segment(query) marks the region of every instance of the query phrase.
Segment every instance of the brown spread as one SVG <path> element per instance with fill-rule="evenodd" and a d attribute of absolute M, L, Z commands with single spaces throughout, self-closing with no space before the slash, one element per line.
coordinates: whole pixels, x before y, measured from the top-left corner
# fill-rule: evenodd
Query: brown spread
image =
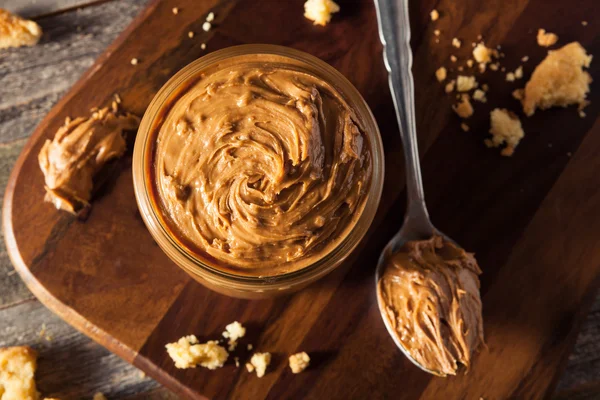
<path fill-rule="evenodd" d="M 120 157 L 126 149 L 126 143 L 123 135 L 124 131 L 136 130 L 139 124 L 139 118 L 130 114 L 119 113 L 116 104 L 111 108 L 104 108 L 93 112 L 92 116 L 88 118 L 80 117 L 73 120 L 67 119 L 64 124 L 57 132 L 53 140 L 47 140 L 38 155 L 38 160 L 45 179 L 46 196 L 45 200 L 51 202 L 58 208 L 76 214 L 89 207 L 93 186 L 93 177 L 108 161 Z"/>
<path fill-rule="evenodd" d="M 396 333 L 399 340 L 415 361 L 429 370 L 443 376 L 456 374 L 459 364 L 469 367 L 472 355 L 484 341 L 483 335 L 482 306 L 479 291 L 479 281 L 478 276 L 481 272 L 473 255 L 437 235 L 428 240 L 408 242 L 390 258 L 378 286 L 378 296 L 385 309 L 388 322 Z"/>
<path fill-rule="evenodd" d="M 320 258 L 345 238 L 361 214 L 370 184 L 372 163 L 370 146 L 361 123 L 349 105 L 335 88 L 317 77 L 282 64 L 269 63 L 269 56 L 252 56 L 227 68 L 202 75 L 172 100 L 162 123 L 157 127 L 152 166 L 155 195 L 168 226 L 190 251 L 214 263 L 216 267 L 244 275 L 270 276 L 297 270 Z"/>

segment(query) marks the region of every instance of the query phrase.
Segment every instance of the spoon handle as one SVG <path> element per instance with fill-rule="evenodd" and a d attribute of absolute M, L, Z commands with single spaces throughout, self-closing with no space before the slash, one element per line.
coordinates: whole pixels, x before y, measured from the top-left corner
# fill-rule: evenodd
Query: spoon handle
<path fill-rule="evenodd" d="M 424 234 L 433 234 L 435 228 L 430 222 L 424 199 L 424 193 L 419 160 L 414 103 L 414 87 L 412 71 L 412 53 L 410 45 L 410 26 L 408 6 L 408 0 L 375 0 L 380 38 L 383 45 L 383 53 L 384 63 L 389 73 L 389 84 L 394 104 L 404 151 L 406 174 L 407 202 L 407 211 L 404 224 L 404 229 L 412 229 Z"/>

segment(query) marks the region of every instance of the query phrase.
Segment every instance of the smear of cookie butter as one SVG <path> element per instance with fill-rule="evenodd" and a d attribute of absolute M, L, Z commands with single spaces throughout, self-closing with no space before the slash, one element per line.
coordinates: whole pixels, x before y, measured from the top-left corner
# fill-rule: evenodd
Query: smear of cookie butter
<path fill-rule="evenodd" d="M 378 296 L 385 309 L 386 318 L 403 346 L 420 365 L 443 376 L 456 374 L 460 364 L 468 368 L 474 353 L 484 342 L 482 314 L 482 305 L 480 297 L 478 276 L 481 271 L 473 255 L 437 235 L 428 240 L 407 242 L 400 250 L 392 255 L 378 284 Z"/>
<path fill-rule="evenodd" d="M 52 140 L 47 140 L 43 146 L 38 156 L 39 165 L 45 177 L 46 201 L 51 202 L 58 208 L 76 214 L 89 207 L 93 186 L 93 179 L 106 163 L 123 155 L 126 148 L 126 143 L 123 135 L 125 131 L 137 130 L 139 123 L 139 118 L 133 114 L 119 112 L 117 105 L 113 103 L 113 108 L 103 108 L 93 112 L 89 118 L 80 117 L 73 120 L 67 119 L 64 125 L 59 129 Z"/>
<path fill-rule="evenodd" d="M 317 259 L 346 237 L 361 215 L 370 184 L 372 164 L 370 144 L 354 111 L 334 87 L 314 76 L 282 66 L 270 67 L 266 59 L 256 64 L 256 56 L 250 56 L 247 61 L 205 76 L 175 99 L 157 134 L 154 153 L 155 185 L 159 200 L 170 227 L 196 254 L 205 254 L 218 261 L 217 267 L 249 275 L 274 275 L 299 269 L 311 259 Z"/>

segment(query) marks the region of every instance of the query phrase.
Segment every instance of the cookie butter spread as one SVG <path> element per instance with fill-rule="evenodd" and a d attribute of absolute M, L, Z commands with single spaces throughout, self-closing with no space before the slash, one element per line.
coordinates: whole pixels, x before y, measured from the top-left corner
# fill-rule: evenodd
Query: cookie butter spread
<path fill-rule="evenodd" d="M 201 75 L 173 99 L 161 124 L 157 126 L 152 165 L 155 194 L 167 224 L 188 249 L 227 270 L 246 275 L 270 276 L 297 270 L 320 258 L 347 236 L 362 212 L 370 184 L 372 165 L 370 144 L 354 111 L 335 88 L 316 76 L 279 64 L 269 63 L 269 55 L 249 56 L 226 68 Z"/>
<path fill-rule="evenodd" d="M 407 242 L 397 253 L 392 255 L 378 284 L 378 295 L 385 310 L 387 319 L 402 345 L 409 353 L 413 359 L 426 368 L 443 376 L 456 374 L 459 364 L 469 367 L 472 355 L 483 342 L 482 304 L 480 298 L 478 276 L 481 272 L 473 255 L 438 236 L 428 240 Z"/>
<path fill-rule="evenodd" d="M 46 195 L 45 200 L 53 203 L 56 208 L 65 210 L 76 214 L 89 207 L 93 186 L 94 175 L 98 173 L 107 162 L 121 156 L 125 151 L 127 145 L 123 136 L 124 131 L 136 130 L 139 124 L 139 118 L 131 114 L 119 112 L 117 103 L 113 103 L 112 109 L 107 107 L 93 112 L 90 118 L 79 117 L 73 120 L 67 119 L 64 124 L 57 132 L 53 140 L 47 140 L 43 146 L 38 156 L 39 164 L 45 178 Z"/>

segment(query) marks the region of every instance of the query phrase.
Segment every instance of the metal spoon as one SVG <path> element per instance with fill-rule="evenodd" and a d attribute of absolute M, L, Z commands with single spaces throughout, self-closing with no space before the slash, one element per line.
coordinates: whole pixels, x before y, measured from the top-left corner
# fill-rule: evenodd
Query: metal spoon
<path fill-rule="evenodd" d="M 416 130 L 414 103 L 414 86 L 412 72 L 412 52 L 410 46 L 410 26 L 408 8 L 408 0 L 375 0 L 379 30 L 380 39 L 384 47 L 383 53 L 385 66 L 389 73 L 389 84 L 394 104 L 404 151 L 406 174 L 407 208 L 403 224 L 400 230 L 385 247 L 379 259 L 376 272 L 376 288 L 384 271 L 386 262 L 392 254 L 404 245 L 407 241 L 428 239 L 435 235 L 440 235 L 449 241 L 454 242 L 435 228 L 430 220 L 425 203 L 419 159 Z M 385 309 L 378 295 L 378 305 L 387 329 L 399 349 L 416 365 L 422 370 L 437 375 L 444 375 L 439 372 L 430 370 L 417 362 L 403 346 L 393 328 L 390 324 L 386 315 Z"/>

